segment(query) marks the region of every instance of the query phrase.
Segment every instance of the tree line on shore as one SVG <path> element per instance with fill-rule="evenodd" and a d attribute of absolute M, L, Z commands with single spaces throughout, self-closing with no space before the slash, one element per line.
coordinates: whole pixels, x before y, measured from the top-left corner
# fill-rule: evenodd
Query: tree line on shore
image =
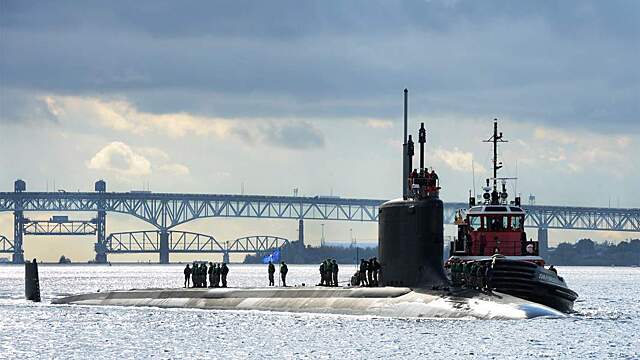
<path fill-rule="evenodd" d="M 575 243 L 561 243 L 554 249 L 550 249 L 548 262 L 552 264 L 561 265 L 568 265 L 623 266 L 636 266 L 640 265 L 640 239 L 634 239 L 614 244 L 610 242 L 597 243 L 588 238 L 584 238 Z"/>
<path fill-rule="evenodd" d="M 640 266 L 640 239 L 627 240 L 616 244 L 609 242 L 597 243 L 590 239 L 585 238 L 573 243 L 561 243 L 555 248 L 550 249 L 547 259 L 547 263 L 558 265 L 609 266 Z M 313 247 L 309 246 L 301 247 L 296 241 L 282 248 L 282 259 L 289 263 L 300 264 L 315 264 L 329 258 L 334 259 L 341 264 L 358 263 L 360 258 L 367 259 L 378 256 L 378 247 L 362 248 L 331 246 Z M 248 255 L 245 259 L 244 263 L 262 263 L 262 257 L 266 254 Z M 448 258 L 448 250 L 443 253 Z"/>

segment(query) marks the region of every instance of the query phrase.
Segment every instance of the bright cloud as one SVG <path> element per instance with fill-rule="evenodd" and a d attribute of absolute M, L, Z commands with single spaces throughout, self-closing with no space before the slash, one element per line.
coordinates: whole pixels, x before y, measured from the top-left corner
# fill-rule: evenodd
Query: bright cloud
<path fill-rule="evenodd" d="M 487 170 L 481 165 L 477 163 L 472 163 L 474 162 L 472 153 L 459 150 L 457 147 L 452 150 L 448 150 L 443 148 L 438 148 L 435 152 L 436 159 L 440 161 L 450 168 L 457 171 L 467 172 L 471 172 L 473 169 L 479 173 L 483 173 Z"/>
<path fill-rule="evenodd" d="M 151 164 L 149 160 L 140 154 L 135 152 L 125 143 L 115 141 L 110 143 L 97 152 L 87 163 L 87 167 L 90 169 L 114 172 L 122 175 L 139 176 L 143 176 L 151 174 Z"/>
<path fill-rule="evenodd" d="M 130 132 L 134 134 L 141 135 L 152 132 L 161 133 L 171 137 L 183 137 L 190 134 L 201 136 L 212 135 L 222 137 L 228 134 L 232 126 L 229 119 L 196 116 L 184 113 L 154 114 L 140 111 L 128 101 L 118 100 L 108 101 L 91 97 L 65 96 L 48 96 L 44 98 L 50 111 L 62 120 L 86 122 L 88 120 L 95 120 L 102 126 L 118 131 Z"/>
<path fill-rule="evenodd" d="M 88 169 L 103 171 L 115 174 L 122 178 L 128 178 L 151 175 L 155 170 L 172 175 L 187 175 L 191 172 L 188 167 L 182 164 L 174 163 L 169 162 L 169 156 L 164 151 L 154 148 L 148 148 L 134 149 L 122 142 L 115 141 L 108 144 L 98 151 L 87 163 Z"/>
<path fill-rule="evenodd" d="M 173 113 L 157 114 L 140 111 L 130 102 L 122 100 L 106 100 L 90 97 L 66 96 L 47 96 L 41 98 L 53 116 L 61 123 L 73 123 L 86 125 L 88 120 L 96 121 L 100 126 L 120 132 L 127 132 L 135 135 L 160 134 L 173 138 L 182 138 L 190 136 L 226 138 L 237 138 L 248 144 L 258 139 L 261 143 L 274 146 L 297 150 L 322 147 L 325 141 L 323 133 L 308 121 L 282 118 L 278 119 L 267 119 L 259 118 L 241 119 L 199 116 L 186 113 Z M 376 127 L 386 127 L 386 123 L 378 121 L 374 123 Z M 157 153 L 153 156 L 163 155 Z"/>

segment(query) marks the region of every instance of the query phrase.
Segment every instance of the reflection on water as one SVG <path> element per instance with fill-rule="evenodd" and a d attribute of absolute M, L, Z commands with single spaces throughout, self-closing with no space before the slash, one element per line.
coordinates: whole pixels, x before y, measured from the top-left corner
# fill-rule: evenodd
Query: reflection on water
<path fill-rule="evenodd" d="M 570 286 L 581 295 L 575 306 L 577 314 L 564 318 L 538 318 L 530 320 L 506 320 L 401 319 L 319 314 L 297 314 L 250 311 L 212 311 L 184 309 L 61 306 L 49 304 L 52 298 L 72 293 L 151 287 L 176 287 L 182 283 L 182 266 L 174 265 L 165 266 L 155 265 L 73 266 L 47 265 L 40 267 L 43 303 L 35 304 L 24 301 L 23 267 L 0 265 L 0 353 L 5 358 L 110 358 L 117 357 L 154 358 L 218 357 L 229 358 L 281 358 L 330 357 L 356 358 L 371 357 L 406 358 L 424 357 L 447 358 L 538 358 L 542 357 L 575 359 L 640 358 L 640 341 L 637 332 L 640 327 L 640 308 L 637 303 L 640 268 L 609 268 L 565 267 L 560 270 Z M 262 286 L 267 284 L 266 267 L 250 265 L 235 265 L 231 267 L 230 284 L 237 286 Z M 316 283 L 316 266 L 293 266 L 289 272 L 292 283 Z M 461 303 L 443 300 L 442 306 L 477 306 L 477 311 L 496 311 L 491 304 L 482 301 Z M 346 281 L 354 269 L 346 265 L 341 267 L 341 280 Z"/>

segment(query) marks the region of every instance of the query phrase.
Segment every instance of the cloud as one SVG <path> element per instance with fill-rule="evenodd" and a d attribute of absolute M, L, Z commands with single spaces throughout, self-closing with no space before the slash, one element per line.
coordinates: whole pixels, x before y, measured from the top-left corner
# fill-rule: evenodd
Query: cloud
<path fill-rule="evenodd" d="M 109 97 L 126 96 L 142 113 L 191 114 L 229 118 L 259 117 L 299 119 L 313 115 L 327 117 L 398 117 L 402 87 L 408 86 L 412 91 L 411 114 L 431 114 L 454 109 L 464 116 L 486 115 L 498 111 L 515 119 L 532 118 L 544 123 L 618 130 L 630 127 L 637 131 L 640 110 L 637 43 L 638 3 L 589 0 L 576 4 L 449 1 L 379 1 L 327 2 L 304 4 L 288 1 L 265 4 L 247 4 L 198 2 L 186 7 L 169 4 L 112 2 L 80 4 L 62 1 L 48 6 L 5 6 L 0 25 L 2 33 L 0 69 L 4 89 L 24 89 L 31 92 Z M 166 130 L 180 136 L 181 131 L 194 132 L 201 124 L 173 126 L 173 121 L 166 121 Z M 141 126 L 113 118 L 112 126 L 137 129 Z M 287 16 L 280 9 L 296 7 L 296 16 Z"/>
<path fill-rule="evenodd" d="M 473 154 L 470 152 L 465 152 L 455 148 L 452 150 L 447 150 L 443 148 L 438 148 L 435 152 L 436 159 L 443 163 L 450 168 L 457 171 L 467 172 L 471 172 L 474 170 L 479 173 L 484 173 L 486 170 L 481 164 L 475 163 L 472 166 L 473 158 Z"/>
<path fill-rule="evenodd" d="M 89 169 L 106 171 L 128 176 L 146 176 L 151 174 L 151 164 L 149 160 L 143 156 L 133 151 L 128 145 L 117 141 L 115 141 L 108 144 L 100 150 L 88 161 L 87 166 Z"/>
<path fill-rule="evenodd" d="M 74 125 L 85 129 L 92 125 L 134 135 L 160 134 L 174 139 L 194 136 L 201 137 L 213 136 L 222 139 L 236 139 L 247 145 L 253 145 L 256 141 L 273 146 L 297 150 L 323 147 L 325 142 L 324 134 L 310 122 L 286 119 L 246 118 L 242 119 L 198 116 L 184 112 L 160 114 L 139 111 L 133 104 L 126 100 L 105 100 L 93 97 L 65 96 L 42 95 L 39 100 L 49 111 L 57 123 L 65 126 Z M 139 153 L 166 161 L 169 155 L 156 148 L 140 148 Z M 387 126 L 383 123 L 375 122 L 376 126 Z"/>
<path fill-rule="evenodd" d="M 387 120 L 375 119 L 370 119 L 365 122 L 366 126 L 370 128 L 377 129 L 385 129 L 392 128 L 393 126 L 393 122 Z"/>
<path fill-rule="evenodd" d="M 87 163 L 87 168 L 114 174 L 121 178 L 130 180 L 136 177 L 149 176 L 155 171 L 161 172 L 172 175 L 189 175 L 190 171 L 188 167 L 182 164 L 174 163 L 169 162 L 169 156 L 163 151 L 159 149 L 147 147 L 146 148 L 134 149 L 122 142 L 115 141 L 106 145 L 95 154 Z"/>
<path fill-rule="evenodd" d="M 305 122 L 292 122 L 284 124 L 272 124 L 263 128 L 263 135 L 266 142 L 276 146 L 293 149 L 305 149 L 320 148 L 324 146 L 325 142 L 324 136 L 322 132 L 309 123 Z"/>
<path fill-rule="evenodd" d="M 118 131 L 128 132 L 139 135 L 155 132 L 175 138 L 189 135 L 206 136 L 211 135 L 222 137 L 227 135 L 231 126 L 231 120 L 208 117 L 196 116 L 186 113 L 157 114 L 139 111 L 136 107 L 126 100 L 104 100 L 92 97 L 64 96 L 45 96 L 47 107 L 55 109 L 56 118 L 61 121 L 70 121 L 83 122 L 87 119 L 93 119 L 103 126 Z"/>
<path fill-rule="evenodd" d="M 557 128 L 553 129 L 541 127 L 537 127 L 534 131 L 534 138 L 538 140 L 553 142 L 566 145 L 575 143 L 578 139 L 574 135 L 568 134 L 568 133 Z"/>
<path fill-rule="evenodd" d="M 57 122 L 60 109 L 52 103 L 51 99 L 48 97 L 30 94 L 23 91 L 19 91 L 8 89 L 4 84 L 0 86 L 0 125 L 7 124 L 30 124 L 28 125 L 45 123 L 52 124 Z M 0 67 L 0 78 L 2 74 L 2 70 Z"/>
<path fill-rule="evenodd" d="M 180 164 L 173 163 L 171 164 L 163 164 L 158 167 L 159 170 L 173 175 L 189 175 L 190 171 L 188 167 L 184 165 Z"/>

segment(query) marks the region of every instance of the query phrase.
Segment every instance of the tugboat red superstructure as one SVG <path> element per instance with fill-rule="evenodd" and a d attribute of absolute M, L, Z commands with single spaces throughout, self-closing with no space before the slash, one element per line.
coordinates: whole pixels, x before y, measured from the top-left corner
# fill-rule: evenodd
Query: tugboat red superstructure
<path fill-rule="evenodd" d="M 539 255 L 538 241 L 528 241 L 524 230 L 525 212 L 518 197 L 513 201 L 509 201 L 505 182 L 511 178 L 497 178 L 497 172 L 503 166 L 498 162 L 497 144 L 504 141 L 495 120 L 493 136 L 487 141 L 493 144 L 493 178 L 486 180 L 482 202 L 477 204 L 475 197 L 469 197 L 469 209 L 459 211 L 455 218 L 458 229 L 457 239 L 451 243 L 450 258 L 444 266 L 450 270 L 452 283 L 456 286 L 493 290 L 515 296 L 551 307 L 564 312 L 571 311 L 578 294 L 568 288 L 563 278 L 559 276 L 553 266 L 546 268 L 544 259 Z M 499 191 L 498 180 L 502 184 Z"/>

